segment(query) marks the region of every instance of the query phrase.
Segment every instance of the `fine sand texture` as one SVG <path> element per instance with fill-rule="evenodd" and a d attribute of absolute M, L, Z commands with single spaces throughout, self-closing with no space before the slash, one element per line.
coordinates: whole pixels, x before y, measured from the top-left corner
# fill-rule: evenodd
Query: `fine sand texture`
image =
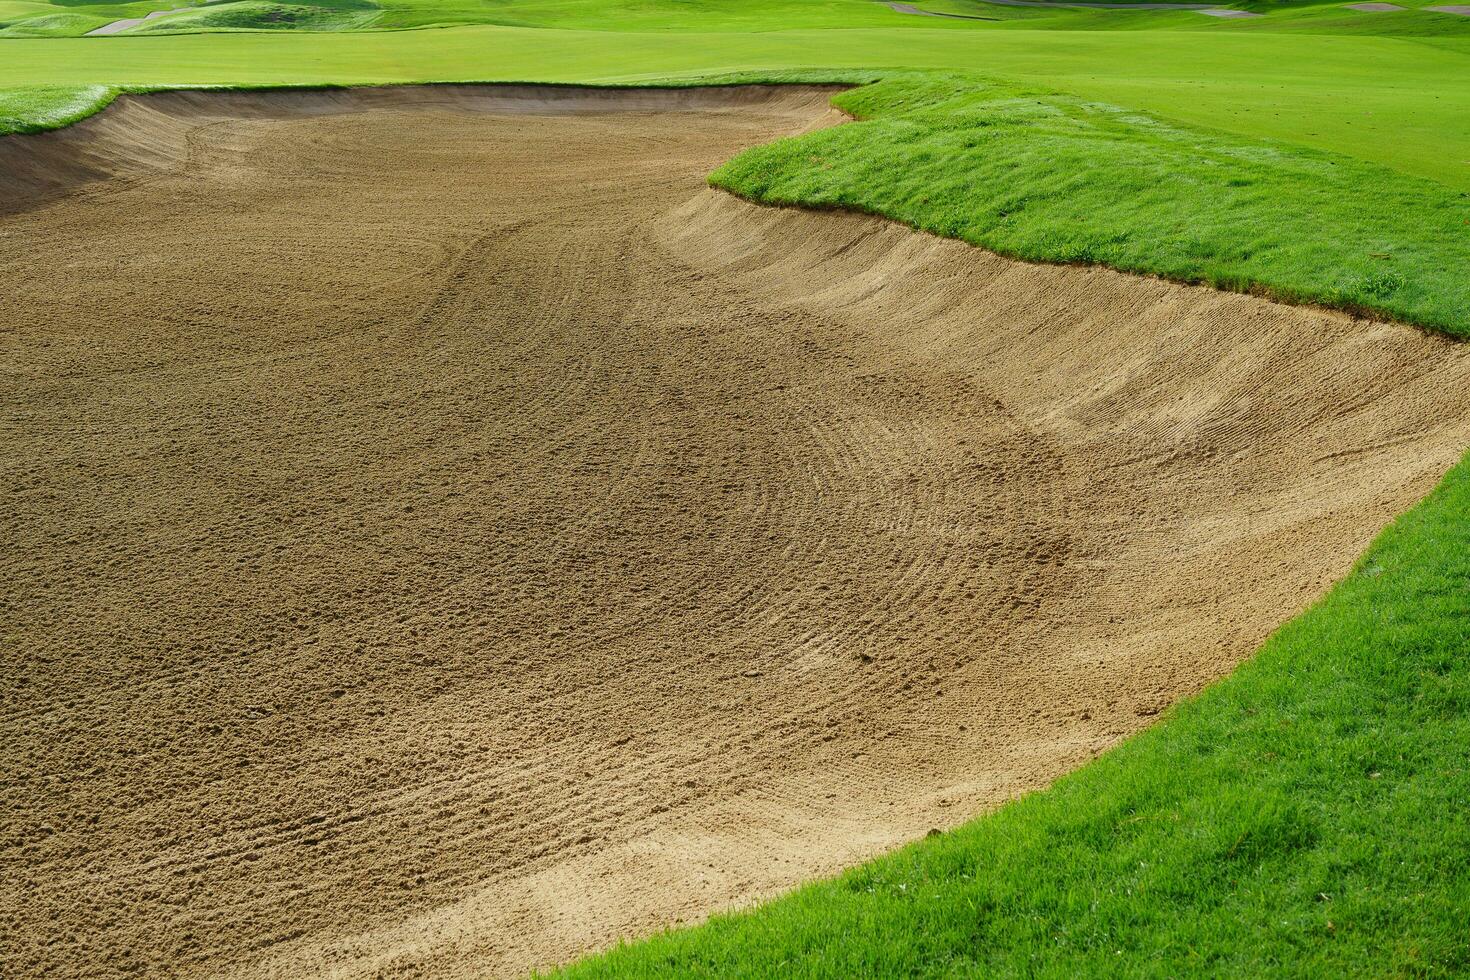
<path fill-rule="evenodd" d="M 0 142 L 8 214 L 0 219 L 0 273 L 8 291 L 0 339 L 5 653 L 0 673 L 0 977 L 474 977 L 511 975 L 774 893 L 977 814 L 1082 764 L 1231 668 L 1348 570 L 1375 532 L 1431 488 L 1470 440 L 1467 349 L 1406 328 L 1092 269 L 1025 265 L 867 217 L 765 209 L 705 188 L 705 174 L 742 148 L 828 120 L 827 92 L 807 89 L 659 92 L 445 89 L 130 98 L 72 131 Z"/>

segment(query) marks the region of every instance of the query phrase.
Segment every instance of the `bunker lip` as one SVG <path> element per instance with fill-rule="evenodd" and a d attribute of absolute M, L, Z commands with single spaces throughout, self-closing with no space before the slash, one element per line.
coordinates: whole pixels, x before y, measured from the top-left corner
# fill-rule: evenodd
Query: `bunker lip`
<path fill-rule="evenodd" d="M 555 83 L 433 83 L 395 85 L 219 87 L 183 88 L 120 94 L 99 112 L 69 126 L 43 132 L 0 136 L 0 216 L 30 209 L 102 179 L 137 179 L 185 165 L 188 156 L 187 133 L 201 125 L 239 119 L 318 115 L 421 106 L 455 107 L 468 111 L 512 113 L 657 112 L 694 111 L 782 103 L 815 95 L 827 97 L 854 87 L 850 84 L 750 83 L 710 84 L 672 82 L 605 86 Z"/>
<path fill-rule="evenodd" d="M 704 186 L 707 172 L 741 148 L 829 120 L 825 91 L 778 88 L 669 114 L 631 95 L 610 112 L 392 93 L 358 114 L 359 92 L 162 94 L 127 102 L 78 142 L 93 176 L 45 208 L 0 217 L 0 269 L 12 299 L 0 364 L 0 411 L 11 420 L 12 547 L 0 555 L 15 648 L 0 701 L 0 760 L 17 778 L 0 796 L 0 837 L 20 842 L 7 975 L 363 975 L 508 976 L 779 891 L 992 807 L 1083 763 L 1232 667 L 1347 570 L 1376 531 L 1434 485 L 1469 440 L 1470 348 L 1403 327 L 1085 267 L 1027 265 L 865 216 L 757 207 Z"/>
<path fill-rule="evenodd" d="M 178 13 L 184 12 L 190 8 L 181 8 L 172 10 L 152 11 L 141 17 L 121 19 L 107 24 L 88 32 L 84 36 L 90 37 L 115 35 L 136 26 Z"/>

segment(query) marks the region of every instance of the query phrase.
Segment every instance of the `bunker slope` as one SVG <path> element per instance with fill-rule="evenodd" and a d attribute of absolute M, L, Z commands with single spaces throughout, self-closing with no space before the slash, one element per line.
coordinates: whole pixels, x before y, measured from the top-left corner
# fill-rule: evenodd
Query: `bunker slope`
<path fill-rule="evenodd" d="M 105 36 L 117 34 L 152 20 L 185 10 L 190 8 L 181 8 L 181 10 L 152 11 L 142 17 L 117 20 L 88 32 L 83 36 Z"/>
<path fill-rule="evenodd" d="M 904 14 L 954 19 L 989 21 L 997 20 L 997 18 L 970 15 L 928 11 L 920 9 L 912 4 L 895 2 L 888 2 L 884 4 L 896 12 Z"/>
<path fill-rule="evenodd" d="M 740 149 L 826 120 L 826 92 L 798 88 L 603 94 L 572 89 L 437 89 L 130 98 L 73 130 L 0 142 L 10 214 L 0 220 L 0 270 L 9 291 L 0 342 L 7 645 L 0 702 L 3 976 L 508 976 L 775 892 L 967 818 L 1078 766 L 1225 672 L 1348 569 L 1376 530 L 1430 489 L 1470 440 L 1467 348 L 1402 327 L 1090 269 L 1025 265 L 867 217 L 764 209 L 704 188 L 704 174 Z"/>

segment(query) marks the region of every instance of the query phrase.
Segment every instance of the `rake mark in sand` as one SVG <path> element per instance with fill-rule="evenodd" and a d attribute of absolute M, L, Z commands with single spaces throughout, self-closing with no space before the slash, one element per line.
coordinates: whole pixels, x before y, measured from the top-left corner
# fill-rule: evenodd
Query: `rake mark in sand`
<path fill-rule="evenodd" d="M 0 220 L 0 270 L 10 291 L 0 386 L 7 452 L 7 546 L 0 554 L 11 646 L 0 704 L 0 836 L 9 841 L 4 976 L 508 975 L 793 885 L 974 814 L 1079 765 L 1227 670 L 1344 572 L 1375 531 L 1433 485 L 1466 443 L 1466 349 L 1408 329 L 1090 269 L 1028 266 L 868 218 L 762 209 L 703 188 L 705 174 L 739 149 L 821 121 L 827 93 L 800 89 L 614 93 L 514 87 L 131 98 L 81 128 L 0 144 L 14 212 Z"/>

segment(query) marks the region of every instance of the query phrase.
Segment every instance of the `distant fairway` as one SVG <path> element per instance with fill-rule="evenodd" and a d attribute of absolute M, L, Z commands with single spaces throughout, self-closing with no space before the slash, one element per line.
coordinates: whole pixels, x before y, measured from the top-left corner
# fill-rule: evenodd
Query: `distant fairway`
<path fill-rule="evenodd" d="M 699 32 L 697 22 L 677 31 L 648 33 L 472 27 L 425 31 L 339 34 L 259 33 L 0 41 L 0 116 L 23 120 L 41 112 L 22 94 L 37 87 L 334 84 L 494 80 L 623 83 L 732 73 L 774 79 L 799 71 L 804 77 L 859 78 L 866 72 L 920 68 L 977 73 L 1145 110 L 1187 123 L 1337 152 L 1470 190 L 1470 37 L 1434 39 L 1215 31 L 1026 31 L 973 25 L 955 29 L 903 29 L 901 54 L 892 29 L 780 30 L 759 33 Z M 892 14 L 899 27 L 918 19 Z"/>

